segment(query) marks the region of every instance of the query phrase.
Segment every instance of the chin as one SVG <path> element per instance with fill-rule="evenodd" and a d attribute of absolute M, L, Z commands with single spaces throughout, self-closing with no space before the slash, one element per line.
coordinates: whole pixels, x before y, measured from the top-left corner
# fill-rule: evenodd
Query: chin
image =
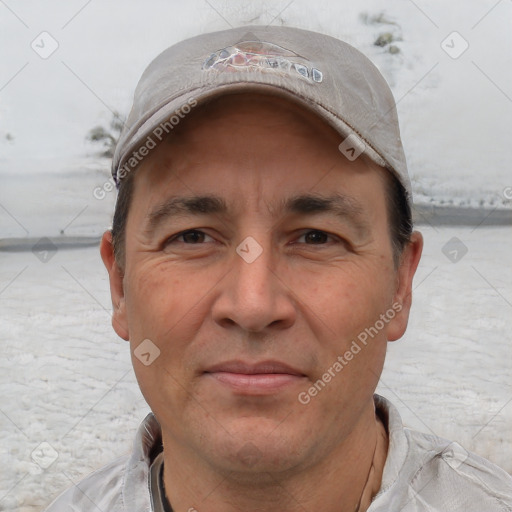
<path fill-rule="evenodd" d="M 255 419 L 241 418 L 236 425 L 232 425 L 228 428 L 217 431 L 217 439 L 211 439 L 211 430 L 208 441 L 211 460 L 216 465 L 222 466 L 226 472 L 236 472 L 242 479 L 244 474 L 253 478 L 255 474 L 261 473 L 264 479 L 268 479 L 269 473 L 281 473 L 290 471 L 294 468 L 301 465 L 301 460 L 307 459 L 307 442 L 309 433 L 306 428 L 302 437 L 297 430 L 297 425 L 293 425 L 295 432 L 293 433 L 281 423 L 264 418 L 259 420 Z"/>

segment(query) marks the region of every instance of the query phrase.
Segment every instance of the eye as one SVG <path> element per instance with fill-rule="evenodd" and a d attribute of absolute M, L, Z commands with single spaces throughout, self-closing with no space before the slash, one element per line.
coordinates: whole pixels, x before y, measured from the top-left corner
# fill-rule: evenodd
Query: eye
<path fill-rule="evenodd" d="M 311 245 L 322 245 L 326 244 L 329 240 L 335 238 L 324 231 L 318 230 L 309 230 L 302 235 L 297 239 L 300 244 L 302 239 L 304 239 L 304 243 Z"/>
<path fill-rule="evenodd" d="M 194 229 L 190 230 L 184 231 L 173 236 L 166 240 L 165 245 L 168 245 L 174 242 L 180 242 L 191 245 L 194 244 L 201 244 L 205 242 L 206 236 L 212 240 L 214 239 L 202 231 Z"/>

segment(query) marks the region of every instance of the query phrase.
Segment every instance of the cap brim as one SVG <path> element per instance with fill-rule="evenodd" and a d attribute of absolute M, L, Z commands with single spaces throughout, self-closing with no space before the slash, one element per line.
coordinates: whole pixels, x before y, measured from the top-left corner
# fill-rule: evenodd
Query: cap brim
<path fill-rule="evenodd" d="M 310 98 L 300 96 L 294 91 L 288 90 L 284 87 L 265 83 L 256 83 L 252 81 L 231 83 L 210 87 L 199 87 L 195 89 L 189 89 L 186 93 L 171 99 L 162 105 L 143 119 L 127 133 L 123 145 L 123 154 L 115 154 L 113 162 L 113 169 L 121 170 L 144 145 L 149 144 L 153 147 L 171 133 L 186 116 L 188 112 L 215 97 L 233 93 L 256 92 L 282 97 L 302 105 L 317 115 L 331 126 L 345 139 L 352 136 L 352 141 L 357 141 L 357 154 L 362 152 L 378 165 L 389 169 L 393 171 L 393 167 L 366 141 L 351 127 L 341 119 L 327 109 Z M 185 113 L 184 108 L 189 105 Z M 129 172 L 134 168 L 125 170 Z"/>

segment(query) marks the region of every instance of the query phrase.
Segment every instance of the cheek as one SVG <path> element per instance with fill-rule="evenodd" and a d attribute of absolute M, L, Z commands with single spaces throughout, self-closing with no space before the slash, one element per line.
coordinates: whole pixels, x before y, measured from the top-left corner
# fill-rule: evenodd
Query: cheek
<path fill-rule="evenodd" d="M 193 280 L 187 278 L 183 271 L 179 272 L 151 262 L 151 264 L 144 264 L 138 265 L 136 271 L 127 272 L 125 292 L 128 324 L 130 328 L 130 337 L 135 336 L 153 337 L 157 340 L 172 329 L 193 310 L 194 303 L 197 302 L 198 292 Z"/>
<path fill-rule="evenodd" d="M 182 395 L 187 379 L 186 369 L 183 364 L 189 345 L 201 323 L 198 302 L 201 306 L 200 298 L 205 294 L 202 286 L 200 290 L 191 277 L 182 271 L 178 272 L 164 265 L 159 265 L 153 262 L 138 264 L 136 270 L 127 268 L 125 290 L 127 319 L 129 327 L 132 362 L 141 391 L 153 411 L 160 411 L 168 409 L 176 410 L 183 399 Z M 164 394 L 161 389 L 167 389 Z"/>
<path fill-rule="evenodd" d="M 348 265 L 344 268 L 332 269 L 312 286 L 306 282 L 302 282 L 304 302 L 313 310 L 326 326 L 330 327 L 330 333 L 335 332 L 338 340 L 350 340 L 367 327 L 373 325 L 380 315 L 389 308 L 392 295 L 391 274 L 384 269 L 379 270 L 364 266 Z"/>
<path fill-rule="evenodd" d="M 335 376 L 322 393 L 322 397 L 317 404 L 321 410 L 320 414 L 332 414 L 332 404 L 336 404 L 340 415 L 344 414 L 348 404 L 363 404 L 372 395 L 379 379 L 386 353 L 388 323 L 382 323 L 381 315 L 390 309 L 392 301 L 392 274 L 381 269 L 366 267 L 347 266 L 345 270 L 330 273 L 330 277 L 324 281 L 324 291 L 320 288 L 312 297 L 312 308 L 321 320 L 321 328 L 326 338 L 318 374 L 312 380 L 330 378 L 326 373 L 331 369 Z M 332 366 L 338 361 L 338 367 Z"/>

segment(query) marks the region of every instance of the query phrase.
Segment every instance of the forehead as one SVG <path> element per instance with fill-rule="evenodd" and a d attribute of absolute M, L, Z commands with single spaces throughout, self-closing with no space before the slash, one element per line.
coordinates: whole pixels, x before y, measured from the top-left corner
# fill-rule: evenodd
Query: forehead
<path fill-rule="evenodd" d="M 210 130 L 223 130 L 222 136 L 228 145 L 231 136 L 240 139 L 241 132 L 252 140 L 256 138 L 261 139 L 277 128 L 282 129 L 282 136 L 293 134 L 309 138 L 309 146 L 318 145 L 322 139 L 330 142 L 334 145 L 341 136 L 324 120 L 306 106 L 287 97 L 274 94 L 264 94 L 256 92 L 226 94 L 208 99 L 196 107 L 187 115 L 169 133 L 161 146 L 173 146 L 175 152 L 184 141 L 193 142 L 203 137 L 202 144 L 220 134 Z M 284 152 L 291 153 L 298 148 L 283 148 Z"/>
<path fill-rule="evenodd" d="M 246 159 L 245 164 L 250 164 L 248 157 L 262 163 L 269 160 L 286 160 L 292 163 L 298 160 L 305 160 L 318 174 L 323 170 L 318 167 L 330 159 L 341 161 L 345 168 L 364 168 L 382 169 L 363 154 L 351 163 L 341 154 L 338 147 L 344 138 L 323 119 L 303 105 L 284 97 L 256 92 L 228 94 L 211 99 L 196 107 L 177 124 L 162 142 L 145 157 L 135 173 L 137 180 L 143 181 L 149 168 L 153 174 L 158 167 L 164 172 L 175 169 L 179 161 L 195 162 L 202 159 L 211 161 L 215 157 L 226 160 Z M 294 174 L 289 177 L 297 179 L 298 175 Z M 251 147 L 257 150 L 251 153 Z M 295 145 L 287 144 L 294 141 Z"/>
<path fill-rule="evenodd" d="M 315 114 L 297 103 L 282 98 L 254 93 L 223 96 L 198 107 L 182 120 L 170 134 L 141 164 L 135 173 L 135 197 L 147 205 L 155 203 L 170 195 L 203 195 L 212 191 L 232 197 L 227 202 L 236 202 L 240 206 L 256 203 L 256 197 L 266 206 L 294 193 L 317 192 L 328 194 L 339 192 L 347 196 L 363 194 L 369 177 L 381 187 L 381 194 L 385 189 L 383 174 L 388 173 L 362 155 L 354 161 L 350 161 L 337 149 L 343 137 Z"/>

